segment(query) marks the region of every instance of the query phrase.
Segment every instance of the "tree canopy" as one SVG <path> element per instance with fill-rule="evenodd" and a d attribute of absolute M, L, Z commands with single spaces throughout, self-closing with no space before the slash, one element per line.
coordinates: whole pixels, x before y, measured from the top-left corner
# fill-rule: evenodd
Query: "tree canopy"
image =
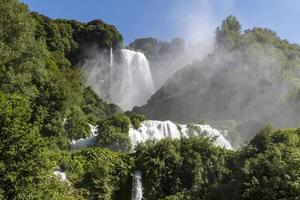
<path fill-rule="evenodd" d="M 145 199 L 183 200 L 212 199 L 252 200 L 299 199 L 300 193 L 300 129 L 273 129 L 269 126 L 254 134 L 260 125 L 253 120 L 238 124 L 223 123 L 237 131 L 242 132 L 241 136 L 254 137 L 240 149 L 233 151 L 216 146 L 212 137 L 195 137 L 172 140 L 168 138 L 158 141 L 149 141 L 136 147 L 133 153 L 128 131 L 132 128 L 138 129 L 146 118 L 142 115 L 130 113 L 124 114 L 118 106 L 104 101 L 89 87 L 85 87 L 81 66 L 86 50 L 91 47 L 100 49 L 105 52 L 112 47 L 117 49 L 122 46 L 122 36 L 115 27 L 100 20 L 93 20 L 87 23 L 63 19 L 52 19 L 29 11 L 26 5 L 16 0 L 1 0 L 0 7 L 1 16 L 0 21 L 0 199 L 54 199 L 81 200 L 86 199 L 115 200 L 131 198 L 132 176 L 135 170 L 141 170 Z M 293 105 L 293 110 L 297 111 L 300 94 L 298 84 L 300 47 L 279 38 L 276 33 L 268 29 L 256 28 L 242 32 L 240 22 L 233 16 L 229 16 L 216 31 L 216 50 L 201 62 L 174 74 L 181 87 L 174 86 L 173 78 L 149 101 L 149 105 L 155 105 L 157 96 L 166 101 L 168 105 L 176 105 L 173 94 L 195 97 L 192 102 L 199 103 L 197 83 L 203 88 L 210 82 L 205 79 L 199 81 L 203 71 L 215 67 L 222 68 L 211 84 L 210 95 L 203 94 L 208 103 L 216 103 L 222 112 L 218 116 L 232 116 L 238 118 L 244 118 L 237 113 L 231 113 L 225 108 L 237 106 L 238 110 L 246 109 L 248 115 L 253 114 L 248 97 L 232 105 L 235 95 L 250 94 L 254 88 L 263 103 L 267 102 L 275 106 L 270 110 L 261 107 L 260 112 L 268 111 L 279 118 L 286 110 L 283 103 L 273 104 L 273 98 L 266 98 L 262 95 L 273 88 L 278 92 L 280 87 L 261 75 L 268 69 L 276 69 L 272 77 L 288 83 L 294 88 L 280 97 Z M 162 53 L 174 56 L 184 51 L 185 45 L 183 40 L 178 38 L 168 43 L 151 38 L 143 38 L 132 42 L 129 47 L 143 51 L 155 60 L 163 59 Z M 97 130 L 95 146 L 86 149 L 70 150 L 70 141 L 91 136 L 91 125 Z M 191 111 L 199 110 L 205 114 L 210 113 L 201 106 L 192 107 L 186 112 L 177 113 L 181 107 L 174 108 L 158 106 L 160 112 L 158 116 L 164 118 L 164 114 L 174 114 L 173 117 L 183 117 Z M 235 85 L 233 79 L 247 65 L 252 66 L 243 80 L 253 88 Z M 222 59 L 222 67 L 216 58 L 229 52 L 230 59 Z M 288 119 L 291 124 L 298 122 L 297 112 L 293 112 L 294 116 Z M 250 80 L 259 77 L 256 85 L 252 85 Z M 59 177 L 57 173 L 66 175 L 66 179 Z M 196 112 L 191 118 L 199 120 Z M 184 79 L 190 81 L 186 84 L 179 81 Z M 274 62 L 265 62 L 265 57 Z M 198 64 L 202 66 L 199 72 L 197 68 Z M 214 80 L 223 80 L 222 84 Z"/>

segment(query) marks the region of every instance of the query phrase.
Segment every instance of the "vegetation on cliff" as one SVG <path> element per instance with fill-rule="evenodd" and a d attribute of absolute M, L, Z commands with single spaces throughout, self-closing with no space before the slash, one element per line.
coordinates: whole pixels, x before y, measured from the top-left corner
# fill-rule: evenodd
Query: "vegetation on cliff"
<path fill-rule="evenodd" d="M 99 20 L 83 23 L 72 20 L 59 19 L 54 20 L 36 13 L 30 13 L 27 6 L 17 0 L 1 0 L 0 7 L 1 16 L 0 21 L 0 199 L 51 199 L 55 200 L 65 199 L 70 200 L 93 199 L 109 200 L 130 199 L 133 171 L 137 169 L 142 171 L 145 198 L 150 199 L 180 200 L 197 199 L 269 199 L 297 199 L 300 195 L 300 129 L 287 129 L 273 130 L 268 127 L 262 130 L 244 147 L 236 151 L 229 151 L 214 145 L 213 138 L 193 137 L 188 139 L 151 141 L 138 145 L 132 154 L 128 131 L 131 126 L 138 128 L 145 117 L 140 115 L 122 114 L 119 107 L 104 101 L 89 87 L 85 88 L 81 68 L 81 59 L 85 57 L 86 47 L 93 46 L 106 52 L 110 47 L 119 48 L 122 44 L 122 37 L 115 27 Z M 297 74 L 300 51 L 298 46 L 279 39 L 273 31 L 257 28 L 241 33 L 237 20 L 233 17 L 228 17 L 217 31 L 218 56 L 225 48 L 234 59 L 225 60 L 223 64 L 238 67 L 238 63 L 244 62 L 249 64 L 244 55 L 255 56 L 257 66 L 266 67 L 261 62 L 260 51 L 272 58 L 275 54 L 283 64 L 281 80 L 287 81 L 296 90 L 287 90 L 290 95 L 288 99 L 297 109 L 299 99 L 297 83 L 298 79 Z M 70 151 L 70 140 L 90 136 L 90 124 L 97 125 L 98 134 L 95 147 Z M 178 90 L 186 95 L 198 87 L 196 77 L 199 71 L 192 66 L 174 76 L 184 73 L 177 80 L 191 80 Z M 172 88 L 171 80 L 166 91 L 162 88 L 148 104 L 153 104 L 155 97 L 161 96 L 160 102 L 173 98 L 179 88 Z M 259 88 L 263 93 L 273 87 L 267 80 L 262 79 Z M 220 93 L 220 108 L 226 108 L 230 99 L 226 99 L 226 94 Z M 229 87 L 231 82 L 227 82 L 236 71 L 226 69 L 227 78 L 219 77 Z M 273 114 L 277 114 L 279 120 L 285 113 L 275 107 Z M 66 173 L 66 179 L 60 178 L 53 172 Z M 290 120 L 291 124 L 296 123 L 298 119 L 296 114 Z M 216 57 L 211 54 L 201 65 Z M 160 107 L 160 111 L 166 114 L 169 108 Z M 182 45 L 182 40 L 177 40 L 171 43 Z M 178 113 L 169 112 L 175 118 L 179 117 Z M 221 90 L 217 89 L 212 94 L 212 98 Z M 199 119 L 198 113 L 191 118 Z M 247 102 L 238 105 L 247 107 Z M 198 102 L 201 96 L 194 96 Z M 244 130 L 241 125 L 238 130 Z"/>
<path fill-rule="evenodd" d="M 280 39 L 275 32 L 268 29 L 256 28 L 249 30 L 241 31 L 241 25 L 235 17 L 229 16 L 216 31 L 216 41 L 214 51 L 203 59 L 183 68 L 175 73 L 151 98 L 146 105 L 139 108 L 135 108 L 132 112 L 144 114 L 149 119 L 171 120 L 183 123 L 203 121 L 210 124 L 216 123 L 216 121 L 226 121 L 230 120 L 235 121 L 236 124 L 233 131 L 237 131 L 241 127 L 270 123 L 277 127 L 294 127 L 299 125 L 300 116 L 298 111 L 300 104 L 299 98 L 300 80 L 300 46 L 296 44 L 290 44 L 288 41 Z M 253 135 L 242 134 L 244 139 L 249 140 Z M 256 127 L 261 129 L 261 125 Z"/>

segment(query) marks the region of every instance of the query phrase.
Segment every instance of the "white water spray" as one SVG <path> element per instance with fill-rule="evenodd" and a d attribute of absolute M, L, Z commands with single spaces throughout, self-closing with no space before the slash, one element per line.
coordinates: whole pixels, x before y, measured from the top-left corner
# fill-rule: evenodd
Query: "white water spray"
<path fill-rule="evenodd" d="M 112 91 L 113 78 L 114 68 L 113 70 L 114 63 L 113 50 L 111 46 L 110 51 L 110 66 L 109 64 L 110 68 L 109 70 L 110 76 L 109 74 L 110 89 L 110 94 Z"/>
<path fill-rule="evenodd" d="M 137 145 L 138 143 L 142 143 L 150 139 L 154 139 L 158 140 L 169 137 L 175 139 L 193 136 L 201 135 L 209 137 L 216 137 L 215 143 L 218 145 L 227 149 L 232 149 L 230 142 L 226 140 L 224 136 L 227 132 L 225 131 L 219 131 L 215 129 L 208 125 L 192 124 L 188 125 L 186 124 L 184 125 L 176 124 L 170 121 L 157 121 L 149 120 L 141 123 L 141 125 L 139 129 L 130 128 L 129 134 L 131 141 L 133 147 Z M 141 200 L 143 193 L 141 172 L 136 170 L 133 177 L 132 200 Z"/>
<path fill-rule="evenodd" d="M 71 140 L 70 143 L 70 147 L 72 150 L 77 149 L 79 149 L 87 147 L 94 146 L 96 143 L 97 130 L 97 126 L 90 125 L 91 135 L 89 137 L 85 138 L 81 138 L 77 140 Z"/>
<path fill-rule="evenodd" d="M 223 136 L 227 134 L 227 131 L 220 131 L 215 129 L 208 125 L 192 124 L 186 124 L 182 125 L 180 124 L 176 124 L 170 121 L 161 121 L 147 120 L 142 122 L 140 127 L 137 130 L 132 127 L 129 130 L 129 136 L 131 140 L 132 146 L 135 147 L 138 143 L 142 143 L 150 139 L 160 140 L 168 137 L 174 139 L 178 139 L 186 137 L 201 135 L 209 137 L 216 137 L 215 143 L 221 147 L 228 149 L 232 149 L 230 142 Z M 131 200 L 142 200 L 143 197 L 142 176 L 141 172 L 137 170 L 134 172 L 132 188 L 132 195 Z M 76 141 L 71 141 L 71 148 L 73 149 L 87 147 L 95 144 L 96 138 L 96 127 L 91 126 L 91 136 L 87 138 L 83 138 Z"/>
<path fill-rule="evenodd" d="M 148 60 L 143 53 L 133 51 L 125 49 L 122 49 L 121 52 L 122 60 L 122 64 L 119 66 L 114 66 L 113 75 L 113 79 L 111 95 L 111 102 L 115 103 L 125 110 L 129 110 L 136 106 L 140 106 L 146 103 L 147 101 L 154 92 L 154 87 L 151 73 Z"/>
<path fill-rule="evenodd" d="M 133 178 L 132 191 L 132 195 L 131 200 L 142 200 L 143 193 L 142 180 L 142 175 L 140 171 L 135 171 L 134 174 Z"/>
<path fill-rule="evenodd" d="M 158 140 L 169 137 L 173 139 L 178 139 L 186 137 L 202 135 L 203 136 L 212 137 L 216 137 L 215 143 L 221 147 L 228 149 L 232 149 L 230 142 L 223 136 L 227 134 L 227 131 L 221 131 L 217 130 L 208 125 L 192 124 L 186 124 L 182 125 L 180 124 L 176 124 L 170 121 L 162 121 L 149 120 L 142 122 L 140 128 L 136 129 L 130 128 L 129 135 L 131 140 L 132 146 L 136 146 L 138 143 L 142 143 L 149 139 L 153 139 Z"/>
<path fill-rule="evenodd" d="M 228 149 L 233 149 L 229 141 L 224 136 L 228 134 L 226 130 L 218 130 L 213 128 L 209 125 L 191 124 L 176 124 L 170 121 L 165 121 L 147 120 L 143 121 L 138 129 L 134 129 L 133 127 L 130 127 L 129 132 L 129 136 L 131 141 L 132 147 L 135 147 L 138 143 L 142 143 L 146 141 L 151 139 L 160 140 L 168 137 L 174 139 L 178 139 L 186 137 L 195 136 L 200 136 L 200 135 L 208 137 L 216 137 L 215 143 L 219 146 Z M 77 149 L 91 146 L 95 145 L 96 141 L 96 135 L 97 127 L 91 125 L 91 136 L 87 138 L 82 138 L 78 140 L 74 140 L 70 141 L 71 149 Z"/>
<path fill-rule="evenodd" d="M 112 69 L 114 60 L 113 54 L 113 50 L 111 46 L 110 51 L 110 66 Z M 111 69 L 111 71 L 112 71 L 112 70 Z"/>
<path fill-rule="evenodd" d="M 56 170 L 52 173 L 55 175 L 58 177 L 59 177 L 59 179 L 63 182 L 68 181 L 67 177 L 66 176 L 65 172 L 64 172 L 60 170 Z"/>
<path fill-rule="evenodd" d="M 114 59 L 113 49 L 111 47 L 110 52 L 110 58 L 108 61 L 105 56 L 100 53 L 93 59 L 87 60 L 85 62 L 84 69 L 86 76 L 86 84 L 91 86 L 98 95 L 108 101 L 117 104 L 124 110 L 131 110 L 135 106 L 140 106 L 144 105 L 154 92 L 154 86 L 149 64 L 148 60 L 143 53 L 125 49 L 120 50 L 120 62 L 115 62 Z"/>

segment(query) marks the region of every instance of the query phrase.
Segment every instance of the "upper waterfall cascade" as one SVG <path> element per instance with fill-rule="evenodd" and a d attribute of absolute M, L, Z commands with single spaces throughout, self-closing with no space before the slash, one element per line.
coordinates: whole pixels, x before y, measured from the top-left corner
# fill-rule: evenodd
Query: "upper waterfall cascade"
<path fill-rule="evenodd" d="M 154 92 L 154 86 L 150 69 L 149 62 L 144 54 L 140 52 L 136 52 L 131 50 L 126 49 L 122 49 L 121 52 L 122 60 L 122 64 L 118 66 L 113 65 L 111 90 L 110 96 L 112 102 L 117 104 L 124 110 L 129 110 L 136 106 L 140 106 L 146 103 L 147 101 Z"/>
<path fill-rule="evenodd" d="M 149 62 L 143 53 L 125 49 L 120 50 L 120 58 L 115 61 L 113 49 L 111 47 L 109 54 L 109 60 L 107 60 L 107 55 L 103 55 L 103 53 L 96 54 L 95 58 L 86 60 L 83 68 L 86 80 L 86 85 L 91 86 L 98 95 L 105 100 L 118 105 L 125 111 L 130 110 L 135 106 L 141 106 L 147 103 L 147 101 L 155 91 L 151 72 Z"/>

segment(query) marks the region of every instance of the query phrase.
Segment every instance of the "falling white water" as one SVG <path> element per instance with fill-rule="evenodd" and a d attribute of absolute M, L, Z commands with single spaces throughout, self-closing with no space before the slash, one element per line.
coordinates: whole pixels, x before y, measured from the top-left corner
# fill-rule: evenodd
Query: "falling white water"
<path fill-rule="evenodd" d="M 209 137 L 216 137 L 215 143 L 221 147 L 228 149 L 232 149 L 230 142 L 223 136 L 228 133 L 225 131 L 220 131 L 215 129 L 208 125 L 192 124 L 186 124 L 182 125 L 180 124 L 176 124 L 170 121 L 163 121 L 147 120 L 143 121 L 138 129 L 134 129 L 133 127 L 130 127 L 129 132 L 129 136 L 131 140 L 132 146 L 135 147 L 138 143 L 142 143 L 150 139 L 154 139 L 158 140 L 169 137 L 175 139 L 186 137 L 201 135 Z M 92 146 L 96 144 L 96 133 L 97 127 L 91 125 L 91 136 L 87 138 L 82 138 L 78 140 L 72 140 L 70 143 L 71 149 L 75 149 L 87 147 Z M 132 195 L 131 200 L 143 200 L 142 173 L 138 170 L 134 172 L 132 188 Z M 61 181 L 66 179 L 65 174 L 58 171 L 56 171 L 55 174 L 61 177 Z"/>
<path fill-rule="evenodd" d="M 64 172 L 60 170 L 56 170 L 52 173 L 57 176 L 58 176 L 61 181 L 63 182 L 67 181 L 67 178 L 65 172 Z"/>
<path fill-rule="evenodd" d="M 111 86 L 112 88 L 110 96 L 112 102 L 117 104 L 124 110 L 131 110 L 135 106 L 140 106 L 145 104 L 150 97 L 154 92 L 154 87 L 151 73 L 149 63 L 147 59 L 143 53 L 139 52 L 132 51 L 127 49 L 122 49 L 121 52 L 122 60 L 122 64 L 118 66 L 114 66 L 113 75 L 113 82 Z"/>
<path fill-rule="evenodd" d="M 133 147 L 137 145 L 137 143 L 142 143 L 150 139 L 154 139 L 158 140 L 169 137 L 175 139 L 186 137 L 201 135 L 209 137 L 216 137 L 216 144 L 227 149 L 232 149 L 230 142 L 226 140 L 222 134 L 227 134 L 227 131 L 219 131 L 215 129 L 208 125 L 192 124 L 188 125 L 186 124 L 184 125 L 176 124 L 170 121 L 160 121 L 148 120 L 143 122 L 142 121 L 140 128 L 136 129 L 132 127 L 130 129 L 129 134 L 131 141 Z M 140 171 L 135 171 L 133 178 L 132 193 L 132 200 L 141 200 L 143 193 L 142 180 L 142 176 Z"/>
<path fill-rule="evenodd" d="M 175 139 L 186 137 L 195 136 L 200 135 L 210 137 L 216 137 L 215 143 L 219 146 L 228 149 L 233 149 L 230 143 L 224 136 L 228 134 L 226 130 L 218 130 L 213 128 L 209 125 L 191 124 L 176 124 L 170 121 L 165 121 L 147 120 L 143 122 L 137 130 L 130 126 L 129 132 L 129 136 L 131 141 L 132 147 L 135 147 L 138 143 L 142 143 L 150 139 L 160 140 L 167 137 Z M 81 138 L 78 140 L 74 140 L 70 141 L 71 149 L 77 149 L 91 146 L 95 145 L 96 141 L 97 132 L 97 127 L 91 125 L 91 136 L 86 138 Z"/>
<path fill-rule="evenodd" d="M 134 174 L 133 178 L 132 191 L 132 195 L 131 200 L 142 200 L 143 193 L 142 180 L 142 175 L 140 171 L 135 171 Z"/>
<path fill-rule="evenodd" d="M 110 67 L 113 67 L 114 58 L 113 57 L 113 50 L 114 49 L 110 48 Z"/>
<path fill-rule="evenodd" d="M 97 130 L 97 126 L 94 126 L 90 125 L 91 135 L 89 137 L 85 138 L 81 138 L 77 140 L 71 140 L 70 143 L 70 148 L 73 149 L 78 149 L 86 147 L 94 146 L 96 143 Z"/>
<path fill-rule="evenodd" d="M 211 137 L 216 137 L 215 143 L 221 147 L 228 149 L 232 149 L 230 142 L 223 136 L 227 134 L 227 131 L 220 131 L 215 129 L 208 125 L 192 124 L 187 124 L 183 125 L 174 123 L 170 121 L 162 121 L 148 120 L 141 123 L 141 125 L 138 129 L 130 128 L 129 134 L 133 148 L 138 143 L 142 143 L 149 139 L 153 139 L 158 140 L 169 137 L 175 139 L 177 139 L 185 137 L 201 135 Z"/>
<path fill-rule="evenodd" d="M 110 81 L 109 79 L 110 85 L 110 94 L 112 91 L 113 77 L 113 72 L 114 70 L 113 69 L 114 63 L 113 50 L 111 46 L 110 51 L 110 63 L 109 67 L 110 65 L 110 71 L 109 69 L 110 77 L 109 75 Z"/>
<path fill-rule="evenodd" d="M 86 60 L 83 69 L 85 74 L 86 84 L 92 87 L 99 96 L 107 101 L 117 104 L 125 111 L 130 110 L 135 106 L 139 106 L 144 105 L 154 92 L 154 86 L 149 64 L 148 60 L 143 53 L 125 49 L 120 50 L 120 61 L 116 62 L 114 60 L 114 53 L 112 47 L 110 50 L 110 58 L 108 61 L 106 56 L 102 53 L 97 54 L 93 59 Z"/>

